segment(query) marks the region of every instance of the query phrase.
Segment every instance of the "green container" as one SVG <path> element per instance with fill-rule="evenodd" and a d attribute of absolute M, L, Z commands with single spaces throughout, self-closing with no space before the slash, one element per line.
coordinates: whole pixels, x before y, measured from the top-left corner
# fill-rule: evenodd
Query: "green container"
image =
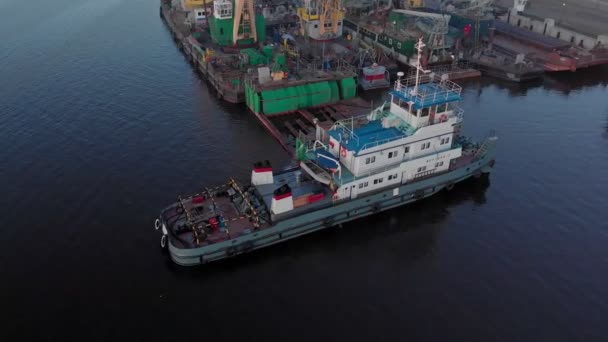
<path fill-rule="evenodd" d="M 355 78 L 350 77 L 349 78 L 345 78 L 339 81 L 340 85 L 341 99 L 348 99 L 352 98 L 356 96 L 356 83 L 354 79 Z"/>
<path fill-rule="evenodd" d="M 348 77 L 341 88 L 335 81 L 314 83 L 278 89 L 264 91 L 257 93 L 248 85 L 246 85 L 246 102 L 249 109 L 257 113 L 262 113 L 266 115 L 276 114 L 325 104 L 338 101 L 340 97 L 340 89 L 345 89 L 347 94 L 350 92 L 354 93 L 355 87 L 354 80 Z"/>
<path fill-rule="evenodd" d="M 330 88 L 330 92 L 331 102 L 336 102 L 340 100 L 340 94 L 338 85 L 336 81 L 329 81 L 328 84 Z"/>
<path fill-rule="evenodd" d="M 268 59 L 272 58 L 273 52 L 274 49 L 272 45 L 268 45 L 263 47 L 262 52 Z"/>
<path fill-rule="evenodd" d="M 286 63 L 286 56 L 283 54 L 277 54 L 275 57 L 275 63 L 280 66 L 284 66 Z"/>
<path fill-rule="evenodd" d="M 251 48 L 246 48 L 248 49 L 243 49 L 241 50 L 241 54 L 246 55 L 248 59 L 248 64 L 254 66 L 255 66 L 268 63 L 268 60 L 266 56 L 260 53 L 256 50 Z"/>

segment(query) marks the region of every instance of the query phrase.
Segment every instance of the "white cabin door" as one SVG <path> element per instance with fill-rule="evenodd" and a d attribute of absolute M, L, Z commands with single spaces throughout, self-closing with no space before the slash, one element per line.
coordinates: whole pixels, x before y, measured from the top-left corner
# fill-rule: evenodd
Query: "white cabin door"
<path fill-rule="evenodd" d="M 343 192 L 343 193 L 341 197 L 342 198 L 346 198 L 350 197 L 351 193 L 351 188 L 352 187 L 348 186 L 346 187 L 342 190 Z"/>
<path fill-rule="evenodd" d="M 353 199 L 357 198 L 358 193 L 357 189 L 358 191 L 357 185 L 352 185 L 351 188 L 351 199 Z"/>

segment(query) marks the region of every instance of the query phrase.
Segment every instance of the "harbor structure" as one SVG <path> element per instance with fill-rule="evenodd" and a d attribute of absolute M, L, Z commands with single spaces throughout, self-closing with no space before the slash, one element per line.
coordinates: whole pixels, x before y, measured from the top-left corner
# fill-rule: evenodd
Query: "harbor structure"
<path fill-rule="evenodd" d="M 495 44 L 510 50 L 523 52 L 531 59 L 544 66 L 546 71 L 575 71 L 579 69 L 608 63 L 608 30 L 605 25 L 593 25 L 593 18 L 588 19 L 589 23 L 584 22 L 584 19 L 576 19 L 574 14 L 567 15 L 567 9 L 571 6 L 580 6 L 578 2 L 562 2 L 562 8 L 559 12 L 551 11 L 546 12 L 558 16 L 557 18 L 539 16 L 542 12 L 528 13 L 528 1 L 514 0 L 511 8 L 501 16 L 495 26 L 497 30 Z M 577 22 L 576 27 L 567 22 Z M 604 13 L 608 13 L 608 2 Z"/>

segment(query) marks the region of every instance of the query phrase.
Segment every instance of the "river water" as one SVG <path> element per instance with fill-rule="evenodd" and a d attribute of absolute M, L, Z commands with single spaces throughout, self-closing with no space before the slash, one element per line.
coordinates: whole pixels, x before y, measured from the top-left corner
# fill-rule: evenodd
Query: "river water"
<path fill-rule="evenodd" d="M 500 134 L 495 171 L 486 181 L 471 181 L 427 200 L 225 262 L 189 269 L 174 266 L 160 250 L 152 222 L 161 208 L 179 195 L 194 192 L 204 186 L 224 182 L 228 175 L 247 179 L 252 162 L 269 158 L 276 166 L 288 163 L 287 155 L 243 106 L 228 106 L 218 101 L 181 55 L 158 16 L 158 0 L 74 0 L 36 1 L 0 0 L 0 177 L 2 224 L 0 259 L 0 299 L 3 315 L 0 337 L 3 341 L 77 338 L 89 340 L 264 340 L 358 340 L 601 341 L 608 337 L 608 202 L 608 67 L 549 77 L 533 84 L 517 85 L 486 79 L 464 82 L 465 133 L 481 140 L 491 128 Z"/>

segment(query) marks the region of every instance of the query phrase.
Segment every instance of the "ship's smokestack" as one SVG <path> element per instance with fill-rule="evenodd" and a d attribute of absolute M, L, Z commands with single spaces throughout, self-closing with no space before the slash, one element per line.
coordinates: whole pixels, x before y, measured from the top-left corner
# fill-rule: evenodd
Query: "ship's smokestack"
<path fill-rule="evenodd" d="M 274 184 L 273 174 L 273 171 L 270 162 L 267 160 L 255 163 L 252 170 L 251 177 L 251 184 L 255 186 L 256 185 Z"/>
<path fill-rule="evenodd" d="M 290 186 L 285 184 L 273 192 L 273 196 L 271 204 L 271 212 L 274 214 L 280 214 L 294 209 L 292 192 Z"/>

